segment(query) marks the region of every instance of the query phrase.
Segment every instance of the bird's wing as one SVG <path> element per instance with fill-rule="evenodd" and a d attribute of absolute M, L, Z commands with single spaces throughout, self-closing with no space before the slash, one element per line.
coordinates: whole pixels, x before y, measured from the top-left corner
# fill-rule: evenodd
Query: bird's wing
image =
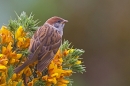
<path fill-rule="evenodd" d="M 51 28 L 47 25 L 43 25 L 42 27 L 37 30 L 35 34 L 31 40 L 31 42 L 29 50 L 31 52 L 29 56 L 29 59 L 37 58 L 33 56 L 39 56 L 37 57 L 39 62 L 38 61 L 37 68 L 40 72 L 41 71 L 45 69 L 49 64 L 53 58 L 60 46 L 61 45 L 62 37 L 59 33 L 58 31 L 53 28 Z"/>
<path fill-rule="evenodd" d="M 42 27 L 38 28 L 38 29 L 34 34 L 32 38 L 30 43 L 29 50 L 30 54 L 35 54 L 33 53 L 37 50 L 38 46 L 42 45 L 42 42 L 38 39 L 41 37 L 46 38 L 44 37 L 48 34 L 47 33 L 48 28 L 45 28 Z M 33 57 L 29 56 L 29 60 L 30 59 Z M 47 40 L 42 41 L 45 42 Z M 42 31 L 42 32 L 39 31 L 43 30 Z M 44 36 L 41 36 L 42 35 Z"/>

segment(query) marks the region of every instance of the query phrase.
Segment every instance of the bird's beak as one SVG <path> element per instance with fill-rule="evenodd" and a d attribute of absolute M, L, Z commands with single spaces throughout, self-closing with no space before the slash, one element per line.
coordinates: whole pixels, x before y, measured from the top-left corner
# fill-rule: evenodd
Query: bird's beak
<path fill-rule="evenodd" d="M 65 20 L 61 23 L 65 23 L 69 21 L 68 20 Z"/>

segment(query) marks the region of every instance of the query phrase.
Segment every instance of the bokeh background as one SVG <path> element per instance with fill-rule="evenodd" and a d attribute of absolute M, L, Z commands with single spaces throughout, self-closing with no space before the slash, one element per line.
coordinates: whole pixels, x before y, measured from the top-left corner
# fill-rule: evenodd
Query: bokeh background
<path fill-rule="evenodd" d="M 47 19 L 53 16 L 59 16 L 69 20 L 64 29 L 64 35 L 63 39 L 66 39 L 70 41 L 74 47 L 83 49 L 87 52 L 81 57 L 85 58 L 83 60 L 86 67 L 87 72 L 83 74 L 73 74 L 75 75 L 71 78 L 74 78 L 74 85 L 72 86 L 130 86 L 130 0 L 0 0 L 0 26 L 5 25 L 3 24 L 8 24 L 8 20 L 12 18 L 12 19 L 16 18 L 15 11 L 19 14 L 23 11 L 27 12 L 29 15 L 32 11 L 34 15 L 35 13 L 35 19 L 39 19 L 40 21 L 39 26 L 43 24 Z"/>

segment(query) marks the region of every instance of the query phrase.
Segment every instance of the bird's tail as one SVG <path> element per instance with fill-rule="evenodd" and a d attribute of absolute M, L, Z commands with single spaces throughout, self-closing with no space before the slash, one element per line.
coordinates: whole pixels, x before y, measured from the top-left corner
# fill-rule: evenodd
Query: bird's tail
<path fill-rule="evenodd" d="M 15 67 L 14 73 L 16 73 L 16 74 L 23 70 L 24 68 L 30 64 L 29 61 L 27 61 L 20 66 L 16 68 Z"/>

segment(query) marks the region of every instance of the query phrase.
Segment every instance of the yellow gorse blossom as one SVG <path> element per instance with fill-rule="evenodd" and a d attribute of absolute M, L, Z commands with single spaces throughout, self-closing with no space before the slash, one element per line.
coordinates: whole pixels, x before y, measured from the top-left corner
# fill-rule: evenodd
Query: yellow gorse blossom
<path fill-rule="evenodd" d="M 11 42 L 13 42 L 13 40 L 12 33 L 6 28 L 8 27 L 2 26 L 2 28 L 0 30 L 0 34 L 1 44 L 7 44 Z"/>
<path fill-rule="evenodd" d="M 80 60 L 75 63 L 77 64 L 81 64 L 81 61 Z"/>
<path fill-rule="evenodd" d="M 6 75 L 8 75 L 4 72 L 1 72 L 0 81 L 0 85 L 1 85 L 5 86 L 4 85 L 6 86 Z"/>
<path fill-rule="evenodd" d="M 4 70 L 7 69 L 6 66 L 0 64 L 0 70 Z"/>
<path fill-rule="evenodd" d="M 12 47 L 13 49 L 12 44 L 11 42 L 6 46 L 8 47 L 2 46 L 2 54 L 6 56 L 7 58 L 6 62 L 7 61 L 6 63 L 13 64 L 15 64 L 15 61 L 17 64 L 17 62 L 22 55 L 23 54 L 16 54 L 16 52 L 14 51 L 12 51 Z M 2 60 L 1 59 L 1 61 L 2 61 Z"/>
<path fill-rule="evenodd" d="M 22 26 L 19 26 L 19 27 L 15 33 L 15 39 L 16 39 L 20 38 L 25 37 L 26 33 L 24 31 Z"/>
<path fill-rule="evenodd" d="M 1 46 L 0 61 L 0 86 L 16 86 L 20 80 L 23 82 L 22 77 L 21 79 L 22 74 L 18 75 L 20 74 L 13 74 L 11 79 L 9 79 L 7 83 L 7 80 L 6 82 L 8 75 L 7 76 L 8 68 L 11 66 L 9 65 L 14 65 L 18 64 L 19 60 L 22 56 L 22 54 L 18 53 L 14 50 L 13 51 L 14 45 L 14 41 L 17 40 L 16 42 L 17 46 L 17 47 L 15 45 L 15 48 L 19 47 L 17 48 L 28 48 L 28 47 L 30 43 L 30 39 L 28 38 L 26 38 L 26 34 L 23 30 L 21 25 L 17 30 L 15 34 L 12 34 L 10 30 L 8 30 L 8 28 L 4 26 L 3 25 L 0 31 L 0 35 L 1 39 L 0 38 L 1 42 L 0 40 Z M 27 69 L 23 72 L 29 75 L 27 76 L 31 75 L 31 71 L 28 69 Z M 24 86 L 23 83 L 22 86 Z M 16 38 L 13 38 L 14 37 Z"/>
<path fill-rule="evenodd" d="M 28 38 L 26 37 L 26 33 L 23 28 L 24 27 L 20 26 L 19 27 L 15 33 L 15 38 L 17 41 L 17 47 L 21 49 L 24 49 L 29 47 L 30 43 L 30 38 Z"/>
<path fill-rule="evenodd" d="M 62 69 L 62 64 L 63 60 L 61 56 L 62 56 L 61 51 L 60 53 L 60 49 L 55 56 L 53 60 L 50 64 L 48 68 L 48 72 L 49 74 L 42 77 L 43 80 L 47 82 L 47 84 L 46 82 L 47 86 L 51 86 L 53 84 L 57 85 L 55 86 L 60 86 L 64 85 L 68 86 L 66 85 L 70 82 L 68 80 L 64 79 L 64 77 L 69 76 L 72 74 L 72 70 L 66 70 Z"/>
<path fill-rule="evenodd" d="M 18 38 L 17 47 L 23 49 L 28 48 L 30 44 L 30 39 L 28 38 L 21 37 L 23 38 Z"/>

